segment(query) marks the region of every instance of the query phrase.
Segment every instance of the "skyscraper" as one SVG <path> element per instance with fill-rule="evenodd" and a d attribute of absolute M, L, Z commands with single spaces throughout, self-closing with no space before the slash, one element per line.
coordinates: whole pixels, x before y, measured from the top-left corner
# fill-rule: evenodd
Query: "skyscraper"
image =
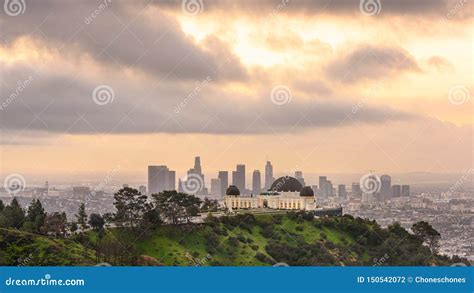
<path fill-rule="evenodd" d="M 168 176 L 168 183 L 167 190 L 176 190 L 176 172 L 174 171 L 169 171 Z"/>
<path fill-rule="evenodd" d="M 295 178 L 303 185 L 301 186 L 306 186 L 305 180 L 304 180 L 302 171 L 295 171 Z"/>
<path fill-rule="evenodd" d="M 142 185 L 140 185 L 138 190 L 141 194 L 145 195 L 147 193 L 147 189 L 146 186 Z"/>
<path fill-rule="evenodd" d="M 252 188 L 252 192 L 255 196 L 256 195 L 260 194 L 261 188 L 261 178 L 260 171 L 258 170 L 254 170 L 253 175 Z"/>
<path fill-rule="evenodd" d="M 360 187 L 360 183 L 352 183 L 351 190 L 352 196 L 357 197 L 361 197 L 362 195 L 362 191 Z"/>
<path fill-rule="evenodd" d="M 400 197 L 401 195 L 401 186 L 399 185 L 393 185 L 392 188 L 392 196 L 395 197 Z"/>
<path fill-rule="evenodd" d="M 270 161 L 267 161 L 265 167 L 265 190 L 269 190 L 273 182 L 273 167 Z"/>
<path fill-rule="evenodd" d="M 232 184 L 236 186 L 237 186 L 241 193 L 241 194 L 245 194 L 245 169 L 245 165 L 243 164 L 238 164 L 236 167 L 236 171 L 233 171 L 232 174 Z"/>
<path fill-rule="evenodd" d="M 227 187 L 229 186 L 228 179 L 228 171 L 219 171 L 218 176 L 218 177 L 221 181 L 221 190 L 220 195 L 223 196 L 225 195 Z"/>
<path fill-rule="evenodd" d="M 402 185 L 401 188 L 401 194 L 403 197 L 407 197 L 410 196 L 410 186 L 408 185 Z"/>
<path fill-rule="evenodd" d="M 347 198 L 346 186 L 344 184 L 340 184 L 339 186 L 338 184 L 338 196 L 341 198 L 345 198 L 343 199 Z"/>
<path fill-rule="evenodd" d="M 381 182 L 380 195 L 381 200 L 385 201 L 386 200 L 390 198 L 392 194 L 391 179 L 392 178 L 388 175 L 382 175 L 380 178 Z"/>
<path fill-rule="evenodd" d="M 165 190 L 175 190 L 175 171 L 170 171 L 167 166 L 148 166 L 148 190 L 149 194 L 158 193 Z"/>
<path fill-rule="evenodd" d="M 221 179 L 217 178 L 213 178 L 212 180 L 211 178 L 211 195 L 214 197 L 219 197 L 222 195 L 221 192 Z"/>
<path fill-rule="evenodd" d="M 332 197 L 334 195 L 333 190 L 333 185 L 331 181 L 332 180 L 327 180 L 325 186 L 326 184 L 326 191 L 327 197 Z"/>
<path fill-rule="evenodd" d="M 195 158 L 194 167 L 187 171 L 187 176 L 184 180 L 180 180 L 181 182 L 180 186 L 178 186 L 178 189 L 182 189 L 184 191 L 190 192 L 197 195 L 205 195 L 209 192 L 205 186 L 205 178 L 202 172 L 200 157 L 196 156 Z"/>
<path fill-rule="evenodd" d="M 327 193 L 327 188 L 326 186 L 327 180 L 326 176 L 320 176 L 319 179 L 319 184 L 320 196 L 323 197 L 323 198 L 328 196 Z"/>

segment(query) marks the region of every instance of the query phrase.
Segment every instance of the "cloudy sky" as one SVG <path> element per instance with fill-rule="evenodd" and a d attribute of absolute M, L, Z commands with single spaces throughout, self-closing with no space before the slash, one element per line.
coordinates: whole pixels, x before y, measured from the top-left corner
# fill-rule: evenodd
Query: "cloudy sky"
<path fill-rule="evenodd" d="M 0 120 L 1 176 L 16 173 L 43 178 L 68 174 L 106 174 L 117 168 L 134 178 L 145 178 L 148 164 L 166 164 L 181 175 L 192 166 L 194 155 L 201 155 L 204 171 L 213 177 L 219 169 L 232 170 L 238 162 L 247 164 L 247 170 L 262 169 L 267 157 L 279 172 L 288 172 L 298 169 L 311 173 L 328 172 L 346 172 L 365 173 L 369 170 L 380 172 L 464 172 L 473 166 L 474 81 L 472 1 L 464 0 L 371 0 L 252 0 L 124 1 L 5 0 L 0 15 Z"/>

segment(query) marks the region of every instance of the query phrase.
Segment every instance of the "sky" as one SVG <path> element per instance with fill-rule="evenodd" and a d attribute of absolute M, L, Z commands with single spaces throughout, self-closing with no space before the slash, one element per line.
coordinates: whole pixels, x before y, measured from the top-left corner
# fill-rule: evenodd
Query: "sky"
<path fill-rule="evenodd" d="M 245 0 L 123 1 L 5 0 L 0 16 L 0 175 L 21 174 L 25 177 L 44 180 L 68 176 L 74 179 L 118 173 L 126 177 L 146 179 L 146 165 L 167 165 L 182 177 L 198 154 L 202 159 L 204 172 L 215 178 L 218 170 L 234 170 L 237 163 L 247 164 L 247 173 L 255 169 L 264 170 L 265 161 L 270 159 L 278 172 L 291 173 L 298 169 L 308 173 L 366 173 L 370 170 L 382 173 L 413 172 L 464 173 L 473 167 L 474 83 L 472 1 L 430 0 L 418 1 L 358 0 Z"/>

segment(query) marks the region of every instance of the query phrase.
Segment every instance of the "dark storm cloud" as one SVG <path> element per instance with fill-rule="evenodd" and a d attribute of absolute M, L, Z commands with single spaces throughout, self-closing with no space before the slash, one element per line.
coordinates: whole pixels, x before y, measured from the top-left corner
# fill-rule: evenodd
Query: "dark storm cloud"
<path fill-rule="evenodd" d="M 390 77 L 398 73 L 412 71 L 417 72 L 421 71 L 415 59 L 408 52 L 401 48 L 397 47 L 362 46 L 345 56 L 340 57 L 329 64 L 327 68 L 327 73 L 329 78 L 343 82 L 356 82 L 362 80 L 375 80 Z"/>
<path fill-rule="evenodd" d="M 257 0 L 243 0 L 239 1 L 227 0 L 203 0 L 203 11 L 217 10 L 222 10 L 226 11 L 233 10 L 242 10 L 251 13 L 271 12 L 277 10 L 284 13 L 299 12 L 311 14 L 328 13 L 360 13 L 359 8 L 360 0 Z M 426 15 L 431 14 L 445 15 L 449 10 L 457 1 L 451 0 L 389 0 L 380 2 L 382 6 L 381 11 L 382 14 L 397 14 L 401 15 L 418 14 Z M 154 3 L 162 7 L 181 8 L 182 0 L 155 0 Z M 192 0 L 188 0 L 187 2 L 192 2 Z M 194 1 L 199 3 L 199 0 Z"/>
<path fill-rule="evenodd" d="M 85 77 L 78 78 L 72 74 L 53 72 L 34 72 L 35 68 L 25 65 L 8 66 L 1 64 L 5 78 L 0 85 L 2 94 L 0 126 L 6 131 L 21 139 L 23 134 L 34 132 L 68 134 L 138 133 L 163 133 L 260 134 L 279 132 L 296 132 L 318 127 L 334 127 L 348 125 L 355 121 L 365 123 L 380 123 L 396 119 L 411 119 L 412 115 L 390 109 L 367 105 L 357 113 L 352 112 L 354 105 L 346 101 L 334 100 L 303 99 L 295 94 L 289 103 L 279 106 L 273 103 L 270 95 L 273 85 L 256 93 L 258 101 L 249 97 L 226 92 L 213 85 L 213 80 L 183 83 L 166 83 L 156 88 L 133 84 L 125 81 L 110 81 L 109 85 L 113 90 L 113 98 L 103 105 L 99 105 L 93 97 L 93 92 L 98 83 Z M 15 139 L 4 143 L 13 144 L 18 143 Z M 22 90 L 17 89 L 23 83 Z M 25 80 L 31 81 L 25 85 Z"/>
<path fill-rule="evenodd" d="M 26 36 L 43 40 L 49 47 L 57 50 L 64 54 L 82 53 L 92 56 L 96 61 L 111 65 L 143 70 L 154 75 L 169 76 L 184 79 L 199 79 L 211 75 L 216 79 L 242 79 L 246 77 L 246 72 L 237 59 L 224 44 L 215 41 L 209 42 L 209 49 L 203 49 L 197 46 L 192 39 L 185 36 L 177 22 L 156 9 L 152 11 L 144 8 L 142 1 L 80 1 L 46 0 L 44 1 L 27 1 L 25 14 L 14 17 L 7 16 L 3 11 L 0 15 L 0 40 L 6 47 L 19 37 Z"/>

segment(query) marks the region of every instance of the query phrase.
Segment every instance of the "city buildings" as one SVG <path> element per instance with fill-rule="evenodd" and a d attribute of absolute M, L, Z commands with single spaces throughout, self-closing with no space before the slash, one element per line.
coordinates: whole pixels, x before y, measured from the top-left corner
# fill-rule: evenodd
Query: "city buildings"
<path fill-rule="evenodd" d="M 392 188 L 392 197 L 400 197 L 401 195 L 401 185 L 393 185 Z"/>
<path fill-rule="evenodd" d="M 243 164 L 238 164 L 236 167 L 236 171 L 233 171 L 232 174 L 232 184 L 236 186 L 240 191 L 242 194 L 246 194 L 245 175 L 245 165 Z"/>
<path fill-rule="evenodd" d="M 295 177 L 303 186 L 307 186 L 306 185 L 305 181 L 303 177 L 303 172 L 301 171 L 295 171 Z"/>
<path fill-rule="evenodd" d="M 259 194 L 262 188 L 261 187 L 261 175 L 259 170 L 254 170 L 252 178 L 252 194 L 257 195 L 255 194 Z"/>
<path fill-rule="evenodd" d="M 167 166 L 161 165 L 163 166 L 148 166 L 148 194 L 152 194 L 161 192 L 165 190 L 175 190 L 175 171 L 170 171 Z"/>
<path fill-rule="evenodd" d="M 401 188 L 401 196 L 406 197 L 410 196 L 410 186 L 408 185 L 402 185 Z"/>
<path fill-rule="evenodd" d="M 267 190 L 269 190 L 274 180 L 273 175 L 273 167 L 270 161 L 267 161 L 265 167 L 265 185 L 264 189 Z"/>
<path fill-rule="evenodd" d="M 219 197 L 223 194 L 221 194 L 221 190 L 222 184 L 221 179 L 217 178 L 213 179 L 211 179 L 211 195 L 214 197 Z"/>
<path fill-rule="evenodd" d="M 339 184 L 338 187 L 338 195 L 339 197 L 344 199 L 347 198 L 346 186 L 343 184 Z"/>
<path fill-rule="evenodd" d="M 380 199 L 384 201 L 390 199 L 391 195 L 392 196 L 391 177 L 388 175 L 382 175 L 380 178 L 381 182 L 380 195 Z"/>
<path fill-rule="evenodd" d="M 221 189 L 220 196 L 224 196 L 227 188 L 229 186 L 228 171 L 219 171 L 218 173 L 218 177 L 221 181 Z"/>

